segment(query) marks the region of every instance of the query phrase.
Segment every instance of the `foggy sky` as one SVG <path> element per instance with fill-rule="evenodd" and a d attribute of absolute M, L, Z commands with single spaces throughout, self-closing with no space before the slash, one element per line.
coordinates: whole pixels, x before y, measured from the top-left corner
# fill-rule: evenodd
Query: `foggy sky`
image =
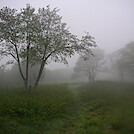
<path fill-rule="evenodd" d="M 99 47 L 104 49 L 105 51 L 109 53 L 123 47 L 127 43 L 134 40 L 134 0 L 0 0 L 0 8 L 4 7 L 2 6 L 7 6 L 13 8 L 19 9 L 24 7 L 28 3 L 30 4 L 37 9 L 40 7 L 45 7 L 50 4 L 50 7 L 55 8 L 53 7 L 57 7 L 60 9 L 59 14 L 64 17 L 62 18 L 63 22 L 67 23 L 67 25 L 70 29 L 71 32 L 79 37 L 83 36 L 84 35 L 84 31 L 90 32 L 88 33 L 94 37 L 96 42 Z M 61 64 L 52 64 L 48 66 L 50 67 L 48 68 L 61 68 L 66 67 Z M 69 60 L 70 65 L 68 66 L 73 67 L 76 61 L 78 56 L 76 56 Z"/>

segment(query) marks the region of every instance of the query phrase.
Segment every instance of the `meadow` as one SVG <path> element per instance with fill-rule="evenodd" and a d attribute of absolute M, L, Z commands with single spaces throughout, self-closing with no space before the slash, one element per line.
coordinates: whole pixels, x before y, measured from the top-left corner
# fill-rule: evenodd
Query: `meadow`
<path fill-rule="evenodd" d="M 24 92 L 21 87 L 5 88 L 0 88 L 0 134 L 133 134 L 134 132 L 134 83 L 122 83 L 103 81 L 99 81 L 94 83 L 88 84 L 48 84 L 40 86 L 36 90 L 29 93 Z"/>

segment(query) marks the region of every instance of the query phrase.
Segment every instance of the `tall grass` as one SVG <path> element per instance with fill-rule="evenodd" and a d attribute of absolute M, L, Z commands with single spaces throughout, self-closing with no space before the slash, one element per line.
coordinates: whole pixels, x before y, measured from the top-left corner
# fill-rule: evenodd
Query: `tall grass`
<path fill-rule="evenodd" d="M 0 134 L 133 134 L 134 132 L 134 83 L 120 83 L 103 81 L 99 81 L 91 84 L 61 84 L 57 85 L 53 84 L 49 85 L 43 85 L 29 94 L 24 92 L 22 88 L 1 88 L 0 91 Z"/>

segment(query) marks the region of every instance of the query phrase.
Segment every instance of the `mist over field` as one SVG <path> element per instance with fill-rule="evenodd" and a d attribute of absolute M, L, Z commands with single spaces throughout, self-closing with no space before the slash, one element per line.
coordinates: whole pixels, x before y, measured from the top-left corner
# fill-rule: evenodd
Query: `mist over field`
<path fill-rule="evenodd" d="M 0 134 L 86 134 L 134 134 L 134 48 L 134 0 L 65 0 L 20 0 L 16 1 L 12 0 L 0 0 Z"/>

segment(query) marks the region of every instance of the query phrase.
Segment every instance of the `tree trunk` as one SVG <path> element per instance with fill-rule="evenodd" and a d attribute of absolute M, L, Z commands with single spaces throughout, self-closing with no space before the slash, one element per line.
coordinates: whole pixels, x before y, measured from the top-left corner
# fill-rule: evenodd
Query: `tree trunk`
<path fill-rule="evenodd" d="M 27 22 L 27 46 L 26 59 L 26 82 L 25 80 L 26 85 L 24 86 L 26 86 L 26 90 L 28 90 L 29 86 L 28 88 L 29 81 L 28 83 L 29 77 L 29 57 L 30 43 L 30 37 L 29 28 L 29 24 Z"/>
<path fill-rule="evenodd" d="M 14 44 L 17 57 L 17 60 L 19 71 L 24 83 L 24 84 L 26 88 L 26 80 L 24 76 L 22 71 L 21 66 L 19 55 L 18 50 L 16 44 L 15 46 Z"/>
<path fill-rule="evenodd" d="M 42 58 L 41 66 L 40 66 L 39 72 L 37 76 L 36 80 L 34 85 L 34 89 L 38 86 L 39 80 L 40 80 L 44 67 L 44 66 L 47 60 L 57 49 L 54 50 L 48 54 L 48 55 L 46 56 L 47 45 L 45 46 L 45 51 L 44 51 L 44 54 Z M 46 56 L 46 57 L 45 56 Z"/>
<path fill-rule="evenodd" d="M 40 67 L 39 72 L 38 74 L 34 85 L 34 89 L 37 87 L 42 74 L 44 68 L 45 62 L 44 60 L 43 60 Z"/>
<path fill-rule="evenodd" d="M 25 85 L 26 91 L 28 87 L 28 83 L 29 73 L 29 45 L 31 44 L 28 44 L 27 50 L 27 54 L 26 67 L 26 76 Z"/>

